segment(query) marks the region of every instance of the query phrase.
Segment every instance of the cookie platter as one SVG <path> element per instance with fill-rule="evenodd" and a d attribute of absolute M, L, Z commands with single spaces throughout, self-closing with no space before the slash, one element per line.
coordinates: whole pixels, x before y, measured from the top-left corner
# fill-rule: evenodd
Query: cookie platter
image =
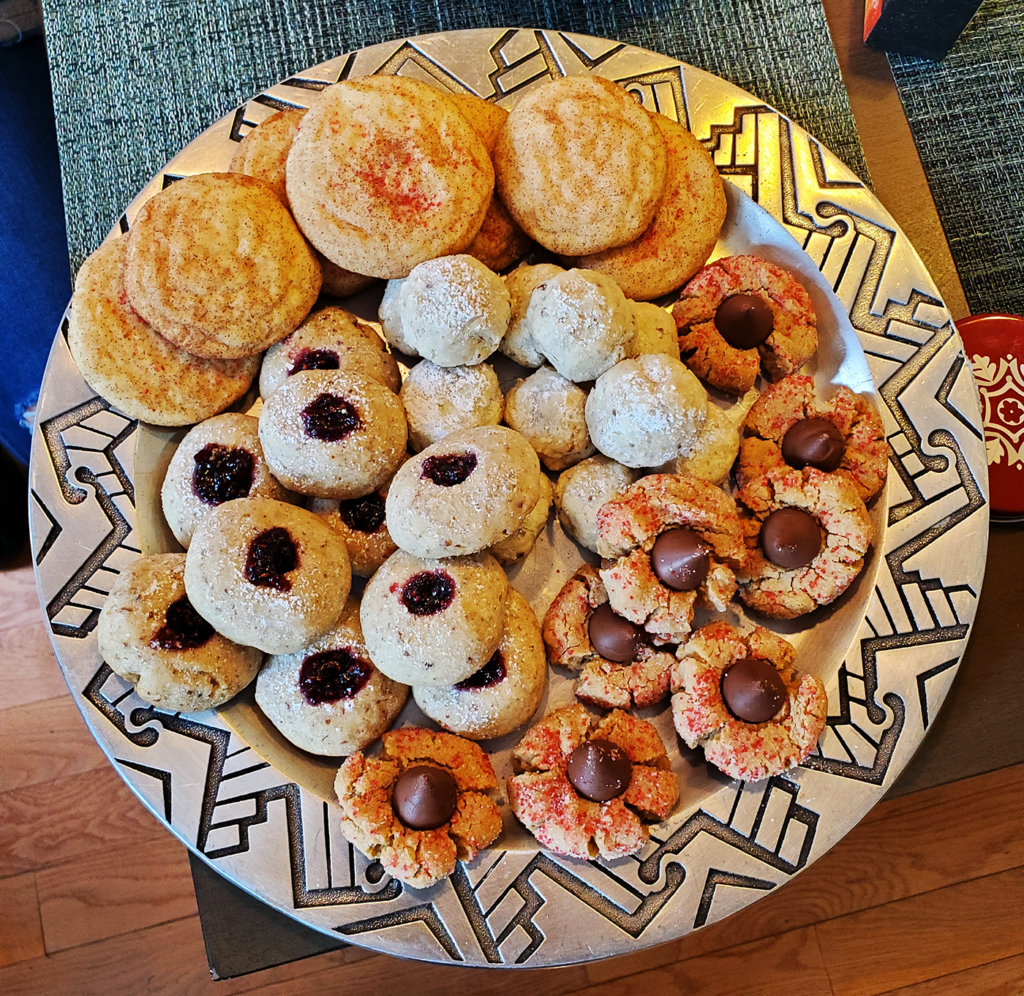
<path fill-rule="evenodd" d="M 158 488 L 177 435 L 136 423 L 93 394 L 75 369 L 62 334 L 55 341 L 41 395 L 32 463 L 32 524 L 38 583 L 58 658 L 92 733 L 137 795 L 180 839 L 232 881 L 303 923 L 378 950 L 434 961 L 497 966 L 559 965 L 614 955 L 663 942 L 727 916 L 784 883 L 835 843 L 871 808 L 913 754 L 948 690 L 973 619 L 983 571 L 987 514 L 984 447 L 970 366 L 937 291 L 906 239 L 864 185 L 816 141 L 783 116 L 720 79 L 659 55 L 601 39 L 532 30 L 485 29 L 385 43 L 331 60 L 273 87 L 210 128 L 165 167 L 127 209 L 119 230 L 129 227 L 140 205 L 178 176 L 225 169 L 241 136 L 280 107 L 306 106 L 310 94 L 337 80 L 375 73 L 410 75 L 452 90 L 468 89 L 509 107 L 525 89 L 553 77 L 591 72 L 619 81 L 644 105 L 683 122 L 706 146 L 727 183 L 728 215 L 714 255 L 757 254 L 792 271 L 810 292 L 818 315 L 821 346 L 811 371 L 817 381 L 875 395 L 891 454 L 888 486 L 870 508 L 877 541 L 863 573 L 839 601 L 802 622 L 770 625 L 797 647 L 802 666 L 822 678 L 830 710 L 820 745 L 801 767 L 764 781 L 746 784 L 722 777 L 676 738 L 666 703 L 640 712 L 663 734 L 682 788 L 679 805 L 635 857 L 610 862 L 564 859 L 539 849 L 503 804 L 504 833 L 493 846 L 430 890 L 409 890 L 351 848 L 340 832 L 331 789 L 337 763 L 313 758 L 284 741 L 245 694 L 214 713 L 170 714 L 151 708 L 101 660 L 96 646 L 95 619 L 113 578 L 139 554 L 176 549 L 160 513 Z M 528 557 L 508 573 L 541 618 L 559 588 L 585 558 L 553 519 Z M 538 717 L 572 700 L 572 681 L 553 670 Z M 516 733 L 485 744 L 501 783 L 509 774 Z M 411 700 L 395 725 L 429 725 Z M 510 364 L 499 369 L 503 389 L 521 373 Z M 728 406 L 730 417 L 742 419 L 743 404 Z"/>

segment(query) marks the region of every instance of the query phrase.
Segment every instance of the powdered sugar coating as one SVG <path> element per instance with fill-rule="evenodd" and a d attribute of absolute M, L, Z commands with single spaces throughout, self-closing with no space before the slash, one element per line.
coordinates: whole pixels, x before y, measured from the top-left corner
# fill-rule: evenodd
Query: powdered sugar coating
<path fill-rule="evenodd" d="M 680 650 L 672 675 L 673 724 L 689 747 L 703 746 L 706 759 L 731 777 L 750 782 L 777 775 L 802 763 L 811 753 L 826 724 L 828 702 L 821 680 L 793 668 L 795 650 L 786 640 L 758 626 L 745 637 L 723 620 L 699 629 Z M 776 668 L 786 687 L 788 697 L 774 718 L 765 723 L 747 723 L 731 715 L 720 693 L 722 675 L 735 661 L 748 658 L 768 661 Z"/>
<path fill-rule="evenodd" d="M 411 368 L 403 383 L 400 392 L 408 423 L 410 448 L 416 453 L 457 430 L 500 424 L 504 411 L 505 402 L 493 367 L 483 363 L 470 366 L 439 366 L 427 359 Z"/>
<path fill-rule="evenodd" d="M 501 277 L 467 254 L 432 259 L 415 266 L 397 290 L 397 297 L 389 300 L 386 312 L 394 305 L 398 313 L 399 339 L 414 353 L 443 366 L 477 365 L 496 350 L 507 329 L 510 316 L 510 298 Z"/>
<path fill-rule="evenodd" d="M 508 328 L 499 346 L 500 351 L 522 366 L 536 368 L 544 364 L 544 357 L 538 352 L 528 325 L 524 321 L 533 291 L 540 284 L 564 271 L 562 267 L 548 263 L 530 265 L 523 263 L 503 278 L 510 296 L 511 312 Z"/>
<path fill-rule="evenodd" d="M 598 553 L 598 533 L 597 518 L 599 510 L 604 503 L 619 495 L 638 478 L 638 472 L 622 465 L 603 455 L 589 458 L 564 471 L 557 480 L 554 491 L 554 498 L 560 522 L 567 532 L 579 543 L 593 552 Z"/>
<path fill-rule="evenodd" d="M 531 444 L 546 467 L 551 470 L 561 470 L 593 454 L 595 450 L 588 433 L 585 415 L 586 395 L 584 391 L 551 368 L 544 366 L 511 388 L 507 396 L 505 418 L 509 426 L 522 434 Z"/>
<path fill-rule="evenodd" d="M 705 421 L 708 402 L 706 393 L 695 376 L 679 361 L 658 352 L 619 362 L 599 378 L 587 399 L 586 418 L 591 438 L 599 451 L 626 466 L 636 468 L 657 466 L 693 448 Z"/>
<path fill-rule="evenodd" d="M 738 428 L 723 408 L 709 402 L 705 421 L 692 448 L 656 469 L 656 473 L 682 474 L 698 478 L 720 486 L 728 477 L 740 448 L 740 437 Z"/>
<path fill-rule="evenodd" d="M 505 627 L 495 656 L 499 656 L 506 673 L 500 681 L 485 687 L 460 688 L 456 685 L 446 687 L 418 686 L 413 692 L 416 703 L 426 715 L 448 731 L 477 740 L 505 735 L 526 722 L 538 707 L 546 685 L 547 665 L 539 624 L 527 599 L 510 587 L 506 604 Z"/>
<path fill-rule="evenodd" d="M 514 533 L 508 537 L 486 548 L 503 566 L 507 566 L 529 553 L 533 548 L 540 534 L 545 528 L 553 498 L 553 490 L 550 480 L 543 472 L 539 475 L 540 493 L 537 503 Z"/>
<path fill-rule="evenodd" d="M 536 349 L 563 377 L 575 382 L 591 381 L 624 358 L 635 336 L 636 328 L 632 306 L 613 279 L 603 274 L 577 269 L 556 274 L 535 287 L 530 298 L 523 324 Z"/>
<path fill-rule="evenodd" d="M 634 358 L 646 353 L 662 353 L 675 359 L 679 359 L 678 337 L 675 323 L 669 311 L 648 302 L 631 302 L 636 324 L 636 336 L 627 350 L 627 358 Z"/>

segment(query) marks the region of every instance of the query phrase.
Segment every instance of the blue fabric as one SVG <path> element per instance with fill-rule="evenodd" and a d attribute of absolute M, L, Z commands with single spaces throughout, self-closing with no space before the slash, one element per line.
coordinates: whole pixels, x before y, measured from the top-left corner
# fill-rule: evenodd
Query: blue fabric
<path fill-rule="evenodd" d="M 71 294 L 71 283 L 53 106 L 44 38 L 36 37 L 0 51 L 0 365 L 0 443 L 21 461 L 28 462 L 31 435 L 20 421 L 21 413 L 35 400 L 54 333 Z"/>

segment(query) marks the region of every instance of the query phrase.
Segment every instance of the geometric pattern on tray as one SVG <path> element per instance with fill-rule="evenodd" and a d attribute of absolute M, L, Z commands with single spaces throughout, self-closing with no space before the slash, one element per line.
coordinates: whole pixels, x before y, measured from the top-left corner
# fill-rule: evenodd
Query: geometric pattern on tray
<path fill-rule="evenodd" d="M 890 452 L 889 521 L 878 555 L 884 558 L 861 630 L 829 691 L 830 716 L 817 750 L 799 769 L 754 785 L 727 780 L 696 810 L 666 825 L 637 856 L 614 862 L 581 862 L 541 852 L 488 851 L 431 890 L 407 890 L 345 842 L 335 809 L 261 760 L 216 714 L 166 714 L 144 703 L 99 657 L 95 636 L 96 615 L 115 577 L 134 557 L 133 422 L 93 395 L 74 369 L 63 333 L 56 336 L 43 390 L 32 464 L 32 527 L 39 585 L 57 655 L 89 727 L 134 791 L 181 839 L 233 881 L 309 925 L 384 951 L 430 960 L 504 966 L 564 964 L 651 946 L 721 919 L 783 883 L 834 844 L 877 801 L 915 750 L 945 696 L 966 642 L 983 573 L 987 519 L 985 453 L 971 371 L 949 316 L 916 253 L 874 197 L 845 166 L 789 120 L 732 85 L 668 58 L 599 39 L 520 29 L 457 33 L 457 46 L 438 36 L 377 46 L 322 64 L 259 95 L 195 142 L 234 142 L 275 108 L 305 105 L 303 97 L 338 79 L 375 71 L 416 75 L 499 99 L 552 76 L 595 70 L 624 82 L 647 106 L 685 121 L 711 152 L 722 175 L 758 202 L 794 235 L 831 284 L 857 330 L 881 397 Z M 177 177 L 175 160 L 139 197 Z M 557 928 L 571 917 L 571 933 Z"/>

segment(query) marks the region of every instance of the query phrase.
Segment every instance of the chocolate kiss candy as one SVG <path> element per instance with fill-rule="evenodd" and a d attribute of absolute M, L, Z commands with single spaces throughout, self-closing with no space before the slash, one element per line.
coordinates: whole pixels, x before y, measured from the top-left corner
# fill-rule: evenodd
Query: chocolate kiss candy
<path fill-rule="evenodd" d="M 845 450 L 845 444 L 842 435 L 834 424 L 828 420 L 816 418 L 807 418 L 794 423 L 786 433 L 782 442 L 782 454 L 787 464 L 799 470 L 808 465 L 830 473 L 840 466 Z"/>
<path fill-rule="evenodd" d="M 771 310 L 759 296 L 745 294 L 735 294 L 725 299 L 719 306 L 715 315 L 715 325 L 722 337 L 734 348 L 743 350 L 755 348 L 767 340 L 774 328 L 774 318 Z"/>
<path fill-rule="evenodd" d="M 445 769 L 424 765 L 418 765 L 406 769 L 395 781 L 392 792 L 392 806 L 399 820 L 406 826 L 415 830 L 430 830 L 438 828 L 449 821 L 457 808 L 458 788 L 453 776 Z"/>
<path fill-rule="evenodd" d="M 787 689 L 776 668 L 767 660 L 747 658 L 737 661 L 722 674 L 721 689 L 723 698 L 728 709 L 736 718 L 749 723 L 765 723 L 777 714 L 787 696 Z"/>
<path fill-rule="evenodd" d="M 784 507 L 771 513 L 762 524 L 759 536 L 759 543 L 766 558 L 774 564 L 787 569 L 793 569 L 809 565 L 821 550 L 821 532 L 817 522 L 810 514 L 798 508 Z"/>
<path fill-rule="evenodd" d="M 622 748 L 610 741 L 601 739 L 593 739 L 582 744 L 571 753 L 567 761 L 567 775 L 570 782 L 583 797 L 596 802 L 603 802 L 617 797 L 627 790 L 631 779 L 632 764 L 628 756 Z"/>
<path fill-rule="evenodd" d="M 625 663 L 634 660 L 637 654 L 646 643 L 645 635 L 640 628 L 628 620 L 614 613 L 609 603 L 605 603 L 594 610 L 589 623 L 589 637 L 594 650 L 608 660 L 619 663 Z"/>
<path fill-rule="evenodd" d="M 693 530 L 686 528 L 675 528 L 660 534 L 652 549 L 650 557 L 653 572 L 666 586 L 676 591 L 694 591 L 707 579 L 710 566 L 709 550 Z"/>

